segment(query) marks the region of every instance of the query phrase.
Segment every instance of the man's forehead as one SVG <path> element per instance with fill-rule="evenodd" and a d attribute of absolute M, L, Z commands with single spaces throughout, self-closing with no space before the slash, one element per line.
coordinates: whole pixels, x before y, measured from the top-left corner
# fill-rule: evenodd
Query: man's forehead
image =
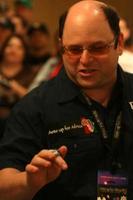
<path fill-rule="evenodd" d="M 72 24 L 73 20 L 75 22 L 77 21 L 79 23 L 83 20 L 88 20 L 95 19 L 95 17 L 99 16 L 99 15 L 105 18 L 104 14 L 101 8 L 101 5 L 105 5 L 103 3 L 91 0 L 90 1 L 88 0 L 83 0 L 85 1 L 80 1 L 80 2 L 75 4 L 70 8 L 65 22 L 66 24 L 69 23 L 69 20 Z"/>
<path fill-rule="evenodd" d="M 98 10 L 99 9 L 94 9 L 90 14 L 85 12 L 81 12 L 81 11 L 76 14 L 77 13 L 70 13 L 70 15 L 68 15 L 66 20 L 63 33 L 63 37 L 62 38 L 64 42 L 71 40 L 77 41 L 77 38 L 83 40 L 93 40 L 93 38 L 102 38 L 106 33 L 107 38 L 111 38 L 113 33 L 106 18 L 106 17 L 103 12 Z M 100 23 L 100 27 L 99 25 Z"/>
<path fill-rule="evenodd" d="M 93 7 L 93 9 L 89 7 L 87 8 L 83 6 L 82 8 L 80 7 L 75 7 L 69 11 L 68 16 L 67 14 L 66 20 L 64 26 L 64 31 L 66 31 L 66 29 L 69 29 L 70 32 L 70 28 L 73 29 L 76 27 L 77 28 L 83 28 L 88 27 L 89 29 L 89 25 L 91 27 L 93 23 L 93 27 L 94 25 L 94 24 L 98 22 L 102 25 L 103 23 L 107 23 L 106 18 L 102 10 L 98 7 L 97 6 Z"/>
<path fill-rule="evenodd" d="M 112 29 L 111 28 L 104 11 L 104 7 L 109 7 L 105 4 L 104 3 L 91 0 L 84 0 L 72 6 L 69 11 L 66 18 L 64 25 L 63 33 L 62 37 L 63 41 L 70 40 L 71 40 L 73 37 L 75 41 L 78 36 L 78 39 L 82 37 L 86 38 L 91 37 L 91 39 L 90 40 L 97 37 L 98 38 L 102 37 L 106 35 L 107 37 L 107 39 L 112 37 L 113 35 Z"/>

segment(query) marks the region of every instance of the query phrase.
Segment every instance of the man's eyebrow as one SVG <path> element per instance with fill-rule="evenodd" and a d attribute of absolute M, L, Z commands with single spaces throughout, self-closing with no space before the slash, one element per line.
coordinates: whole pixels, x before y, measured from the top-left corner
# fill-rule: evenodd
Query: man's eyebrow
<path fill-rule="evenodd" d="M 108 42 L 104 40 L 99 40 L 101 41 L 95 41 L 91 43 L 90 44 L 90 45 L 101 44 L 106 44 Z"/>

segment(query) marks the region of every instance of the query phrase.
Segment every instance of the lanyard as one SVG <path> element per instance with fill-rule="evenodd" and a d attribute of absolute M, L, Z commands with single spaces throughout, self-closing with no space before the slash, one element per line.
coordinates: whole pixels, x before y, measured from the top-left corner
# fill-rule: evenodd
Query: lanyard
<path fill-rule="evenodd" d="M 114 127 L 114 131 L 112 139 L 112 143 L 110 145 L 109 140 L 109 136 L 106 129 L 104 124 L 102 120 L 99 115 L 98 111 L 96 110 L 92 104 L 92 103 L 89 97 L 87 97 L 83 92 L 83 96 L 84 96 L 86 101 L 90 108 L 93 116 L 100 129 L 104 143 L 104 145 L 108 151 L 110 156 L 109 155 L 110 159 L 109 159 L 110 161 L 109 163 L 110 167 L 110 171 L 111 169 L 112 173 L 115 173 L 116 168 L 117 169 L 121 169 L 122 165 L 118 160 L 118 155 L 119 143 L 118 145 L 120 138 L 121 125 L 122 117 L 122 111 L 119 112 L 116 118 L 115 126 Z"/>
<path fill-rule="evenodd" d="M 82 95 L 85 97 L 86 101 L 91 109 L 92 113 L 92 114 L 100 129 L 101 130 L 102 138 L 106 140 L 108 139 L 108 134 L 104 124 L 99 115 L 97 110 L 93 108 L 92 102 L 91 101 L 89 97 L 88 97 L 84 94 Z M 122 113 L 121 110 L 117 116 L 115 124 L 114 132 L 113 136 L 113 140 L 118 140 L 120 137 L 121 121 L 122 119 Z"/>

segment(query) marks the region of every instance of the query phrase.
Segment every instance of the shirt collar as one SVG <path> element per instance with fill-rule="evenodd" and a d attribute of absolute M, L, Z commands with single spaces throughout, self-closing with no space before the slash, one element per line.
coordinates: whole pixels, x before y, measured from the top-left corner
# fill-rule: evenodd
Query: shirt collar
<path fill-rule="evenodd" d="M 64 66 L 57 78 L 57 85 L 59 93 L 58 95 L 57 93 L 58 98 L 58 102 L 60 103 L 64 103 L 70 101 L 74 99 L 80 95 L 81 95 L 80 88 L 71 80 L 70 80 L 65 71 Z"/>
<path fill-rule="evenodd" d="M 57 77 L 57 86 L 59 90 L 58 89 L 59 94 L 57 94 L 58 98 L 58 102 L 61 103 L 70 101 L 80 96 L 81 98 L 81 89 L 71 80 L 70 79 L 67 75 L 65 71 L 64 67 L 63 67 L 60 73 Z M 118 64 L 117 79 L 116 85 L 120 87 L 121 92 L 123 91 L 123 87 L 125 84 L 124 85 L 125 80 L 123 79 L 125 79 L 124 74 L 125 74 L 120 66 Z"/>

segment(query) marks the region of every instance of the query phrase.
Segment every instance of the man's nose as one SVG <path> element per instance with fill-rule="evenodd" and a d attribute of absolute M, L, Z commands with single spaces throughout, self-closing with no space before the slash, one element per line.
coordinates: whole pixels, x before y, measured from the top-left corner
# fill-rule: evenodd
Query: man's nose
<path fill-rule="evenodd" d="M 93 57 L 91 53 L 86 49 L 84 49 L 82 53 L 80 58 L 80 62 L 84 65 L 88 64 L 88 62 L 89 62 L 94 59 L 93 58 Z"/>

